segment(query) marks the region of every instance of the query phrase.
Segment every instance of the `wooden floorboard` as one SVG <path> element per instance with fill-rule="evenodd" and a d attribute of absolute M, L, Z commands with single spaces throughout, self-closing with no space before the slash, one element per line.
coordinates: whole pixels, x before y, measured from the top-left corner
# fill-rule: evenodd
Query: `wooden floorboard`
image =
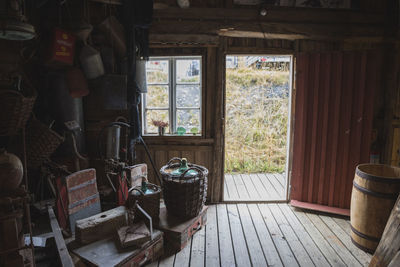
<path fill-rule="evenodd" d="M 278 225 L 266 204 L 258 204 L 259 208 L 265 222 L 272 236 L 272 238 L 277 248 L 281 258 L 284 266 L 299 266 L 299 265 L 285 237 L 282 233 Z"/>
<path fill-rule="evenodd" d="M 325 257 L 332 266 L 346 266 L 346 265 L 335 251 L 331 246 L 329 242 L 325 239 L 323 234 L 319 232 L 319 231 L 303 211 L 299 211 L 297 208 L 294 212 L 299 221 L 300 221 L 305 229 L 310 235 L 314 242 L 324 255 Z"/>
<path fill-rule="evenodd" d="M 230 194 L 227 186 L 227 182 L 225 178 L 224 180 L 224 195 L 226 195 L 228 199 L 229 197 L 230 199 Z"/>
<path fill-rule="evenodd" d="M 278 225 L 281 231 L 289 245 L 298 262 L 300 266 L 306 267 L 311 266 L 315 266 L 310 257 L 290 225 L 284 216 L 279 208 L 276 204 L 269 204 L 268 206 Z"/>
<path fill-rule="evenodd" d="M 188 242 L 187 246 L 182 250 L 178 253 L 176 255 L 175 259 L 174 266 L 179 267 L 185 266 L 189 266 L 190 260 L 191 247 L 192 243 L 190 242 Z"/>
<path fill-rule="evenodd" d="M 192 245 L 190 261 L 190 266 L 194 266 L 203 267 L 205 266 L 205 239 L 206 241 L 205 227 L 202 227 L 194 236 L 192 239 Z M 214 208 L 215 210 L 215 206 L 213 206 Z"/>
<path fill-rule="evenodd" d="M 241 174 L 242 179 L 246 187 L 250 199 L 257 199 L 255 200 L 261 199 L 262 196 L 259 194 L 252 180 L 248 174 Z"/>
<path fill-rule="evenodd" d="M 284 189 L 285 186 L 284 175 L 279 173 L 275 173 L 273 174 L 278 181 Z"/>
<path fill-rule="evenodd" d="M 271 237 L 271 233 L 269 231 L 268 227 L 267 227 L 258 207 L 258 205 L 254 204 L 248 204 L 248 208 L 253 221 L 254 226 L 259 237 L 260 243 L 264 252 L 267 262 L 268 266 L 274 266 L 278 267 L 283 266 L 282 262 L 280 258 L 279 253 Z"/>
<path fill-rule="evenodd" d="M 280 196 L 281 194 L 282 196 L 284 189 L 284 187 L 282 185 L 275 176 L 274 174 L 270 173 L 266 174 L 263 174 L 267 176 L 268 176 L 269 180 L 272 184 Z"/>
<path fill-rule="evenodd" d="M 228 216 L 227 205 L 217 205 L 217 219 L 218 227 L 219 247 L 222 248 L 219 252 L 220 256 L 220 260 L 221 266 L 231 267 L 235 266 L 235 261 L 230 227 Z"/>
<path fill-rule="evenodd" d="M 247 245 L 250 256 L 250 259 L 253 266 L 266 266 L 267 264 L 261 245 L 259 241 L 259 238 L 255 229 L 250 215 L 246 204 L 239 204 L 237 205 L 244 234 L 247 241 Z"/>
<path fill-rule="evenodd" d="M 233 177 L 233 180 L 236 186 L 239 197 L 239 199 L 246 200 L 250 199 L 250 197 L 248 193 L 247 189 L 243 180 L 242 179 L 241 175 L 236 175 L 231 177 Z"/>
<path fill-rule="evenodd" d="M 319 216 L 322 220 L 331 230 L 346 247 L 347 250 L 364 266 L 368 266 L 371 259 L 371 255 L 357 248 L 353 243 L 348 233 L 347 233 L 330 217 L 326 215 L 319 215 Z"/>
<path fill-rule="evenodd" d="M 224 201 L 230 202 L 273 201 L 282 201 L 286 200 L 286 193 L 284 188 L 285 178 L 283 174 L 226 174 L 224 184 Z"/>
<path fill-rule="evenodd" d="M 281 197 L 281 196 L 270 181 L 268 176 L 264 174 L 257 174 L 257 175 L 262 183 L 264 188 L 271 194 L 271 198 L 274 199 L 280 199 Z"/>
<path fill-rule="evenodd" d="M 260 197 L 260 199 L 268 199 L 266 200 L 272 199 L 271 194 L 268 190 L 266 190 L 260 179 L 257 175 L 258 174 L 249 174 L 249 176 L 255 187 Z"/>
<path fill-rule="evenodd" d="M 307 215 L 311 220 L 319 231 L 323 234 L 326 240 L 330 243 L 333 248 L 345 263 L 351 266 L 361 266 L 361 264 L 351 253 L 330 228 L 326 226 L 321 219 L 317 214 L 309 213 Z"/>
<path fill-rule="evenodd" d="M 322 253 L 317 245 L 315 244 L 310 235 L 304 228 L 301 223 L 293 212 L 287 204 L 278 204 L 279 207 L 289 223 L 295 233 L 296 234 L 311 258 L 315 266 L 326 267 L 330 265 Z"/>
<path fill-rule="evenodd" d="M 171 256 L 161 259 L 157 262 L 146 265 L 154 267 L 174 266 L 178 267 L 195 266 L 193 267 L 216 266 L 228 267 L 239 266 L 273 266 L 277 267 L 284 266 L 315 266 L 319 267 L 330 266 L 368 266 L 372 255 L 362 251 L 353 245 L 350 238 L 350 225 L 347 219 L 296 209 L 287 204 L 242 204 L 221 204 L 209 206 L 207 217 L 207 225 L 198 231 L 183 250 Z"/>
<path fill-rule="evenodd" d="M 229 195 L 225 194 L 224 196 L 225 200 L 232 199 L 230 200 L 234 200 L 239 199 L 239 197 L 236 186 L 234 182 L 232 175 L 228 175 L 225 175 L 225 179 L 227 186 L 227 190 L 228 188 Z"/>
<path fill-rule="evenodd" d="M 232 240 L 234 251 L 235 261 L 237 266 L 251 266 L 249 254 L 245 237 L 243 231 L 237 207 L 234 203 L 230 205 L 227 205 L 228 215 L 230 225 Z"/>
<path fill-rule="evenodd" d="M 218 237 L 217 216 L 216 205 L 211 205 L 213 206 L 210 206 L 207 212 L 206 236 L 206 254 L 207 256 L 205 262 L 206 262 L 206 266 L 218 266 L 220 261 L 219 258 L 219 250 Z"/>

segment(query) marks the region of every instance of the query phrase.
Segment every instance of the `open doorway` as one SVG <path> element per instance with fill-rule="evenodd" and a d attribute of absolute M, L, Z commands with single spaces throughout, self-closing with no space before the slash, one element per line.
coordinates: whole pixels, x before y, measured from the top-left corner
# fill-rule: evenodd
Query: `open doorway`
<path fill-rule="evenodd" d="M 224 201 L 286 201 L 288 186 L 288 162 L 291 96 L 292 84 L 292 56 L 288 55 L 226 55 L 226 80 L 225 165 L 224 194 Z"/>

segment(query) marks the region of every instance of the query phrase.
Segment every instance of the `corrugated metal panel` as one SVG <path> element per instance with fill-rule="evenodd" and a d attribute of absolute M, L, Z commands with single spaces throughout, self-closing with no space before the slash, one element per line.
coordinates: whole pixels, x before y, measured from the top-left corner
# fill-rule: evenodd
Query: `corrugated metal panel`
<path fill-rule="evenodd" d="M 372 128 L 374 93 L 378 83 L 378 75 L 380 67 L 380 55 L 375 51 L 366 51 L 362 52 L 344 52 L 301 54 L 297 55 L 296 102 L 293 149 L 293 161 L 291 186 L 291 200 L 345 209 L 349 209 L 354 171 L 357 164 L 369 161 L 370 138 Z"/>

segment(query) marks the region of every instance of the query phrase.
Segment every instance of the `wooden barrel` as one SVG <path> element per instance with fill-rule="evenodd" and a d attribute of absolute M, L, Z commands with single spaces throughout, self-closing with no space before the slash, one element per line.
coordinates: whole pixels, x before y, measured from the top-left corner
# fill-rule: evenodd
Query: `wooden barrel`
<path fill-rule="evenodd" d="M 351 206 L 350 210 L 351 216 L 351 238 L 354 244 L 361 249 L 370 253 L 373 253 L 377 247 L 392 209 L 400 192 L 400 168 L 386 165 L 376 164 L 362 164 L 357 166 L 353 183 L 353 187 L 351 199 Z"/>

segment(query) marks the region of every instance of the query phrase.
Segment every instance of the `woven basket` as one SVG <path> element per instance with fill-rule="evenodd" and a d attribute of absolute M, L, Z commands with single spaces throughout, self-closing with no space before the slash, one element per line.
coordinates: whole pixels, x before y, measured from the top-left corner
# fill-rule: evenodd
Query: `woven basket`
<path fill-rule="evenodd" d="M 144 194 L 140 187 L 135 187 L 130 189 L 127 204 L 130 216 L 134 223 L 140 219 L 144 219 L 144 215 L 140 212 L 136 212 L 136 201 L 152 218 L 153 224 L 159 222 L 160 207 L 161 189 L 159 186 L 149 183 L 146 186 L 154 192 L 149 194 Z M 139 192 L 140 194 L 135 193 Z"/>
<path fill-rule="evenodd" d="M 32 110 L 35 101 L 37 96 L 35 91 L 33 91 L 32 96 L 25 96 L 19 92 L 14 90 L 0 89 L 0 136 L 6 136 L 15 135 L 19 129 L 24 128 Z"/>
<path fill-rule="evenodd" d="M 188 169 L 181 175 L 177 175 L 170 173 L 179 167 L 181 163 L 171 163 L 182 159 L 178 158 L 174 158 L 169 161 L 167 165 L 163 166 L 160 171 L 163 182 L 163 193 L 165 204 L 169 214 L 171 214 L 179 218 L 186 219 L 196 217 L 202 209 L 206 200 L 207 192 L 207 182 L 208 170 L 202 166 L 188 163 Z M 188 177 L 184 177 L 189 170 L 195 170 L 199 173 Z"/>
<path fill-rule="evenodd" d="M 54 131 L 42 123 L 33 116 L 29 122 L 27 126 L 26 135 L 27 143 L 27 151 L 26 149 L 27 157 L 27 164 L 29 168 L 37 168 L 41 166 L 51 155 L 64 140 L 64 138 Z"/>

